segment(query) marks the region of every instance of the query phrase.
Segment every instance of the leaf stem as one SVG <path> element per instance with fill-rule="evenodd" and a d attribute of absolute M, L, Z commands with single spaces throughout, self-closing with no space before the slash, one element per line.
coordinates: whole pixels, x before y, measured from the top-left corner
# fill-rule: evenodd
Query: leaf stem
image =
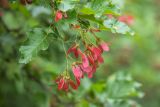
<path fill-rule="evenodd" d="M 65 41 L 61 40 L 62 41 L 62 45 L 65 53 L 66 61 L 66 72 L 68 72 L 68 61 L 67 52 L 65 47 L 64 42 Z"/>

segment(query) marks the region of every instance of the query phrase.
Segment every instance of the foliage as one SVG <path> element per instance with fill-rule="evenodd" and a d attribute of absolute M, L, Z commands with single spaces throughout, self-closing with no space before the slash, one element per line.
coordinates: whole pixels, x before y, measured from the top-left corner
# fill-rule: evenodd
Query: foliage
<path fill-rule="evenodd" d="M 149 40 L 144 38 L 142 35 L 149 35 L 155 33 L 147 30 L 155 26 L 151 22 L 145 27 L 148 32 L 140 31 L 143 28 L 141 27 L 145 22 L 138 14 L 134 7 L 132 10 L 132 5 L 139 8 L 138 0 L 134 3 L 127 3 L 131 7 L 126 6 L 125 10 L 131 11 L 137 16 L 138 24 L 133 26 L 137 33 L 134 37 L 126 35 L 132 35 L 135 33 L 127 26 L 131 24 L 125 22 L 120 19 L 124 1 L 120 0 L 44 0 L 36 0 L 31 3 L 27 0 L 27 2 L 22 2 L 25 0 L 16 1 L 18 0 L 9 0 L 9 6 L 3 4 L 2 8 L 0 8 L 0 77 L 0 83 L 2 88 L 0 90 L 0 106 L 7 107 L 13 106 L 18 107 L 50 107 L 48 106 L 57 107 L 65 106 L 88 107 L 97 107 L 101 106 L 108 107 L 140 107 L 136 98 L 140 98 L 144 95 L 139 89 L 141 85 L 131 77 L 130 73 L 132 73 L 135 78 L 145 84 L 147 89 L 146 81 L 150 81 L 151 85 L 153 83 L 157 86 L 159 80 L 157 75 L 149 71 L 146 78 L 142 71 L 147 72 L 148 68 L 144 63 L 144 59 L 148 59 L 144 55 L 143 50 L 149 56 L 150 49 L 147 44 Z M 92 79 L 89 79 L 85 77 L 81 80 L 81 84 L 77 90 L 70 89 L 67 93 L 57 90 L 57 85 L 55 81 L 56 77 L 63 74 L 67 69 L 69 72 L 71 80 L 72 78 L 75 82 L 75 78 L 71 71 L 72 63 L 78 60 L 74 56 L 69 54 L 69 64 L 66 66 L 66 50 L 75 43 L 79 43 L 81 49 L 84 51 L 83 42 L 84 40 L 87 44 L 91 43 L 97 46 L 97 38 L 105 41 L 110 48 L 110 51 L 103 55 L 104 59 L 104 64 L 98 68 Z M 121 49 L 124 46 L 133 46 L 132 49 L 137 50 L 134 53 Z M 148 15 L 146 21 L 150 20 L 152 15 Z M 114 39 L 115 35 L 123 35 L 120 37 L 115 37 L 118 39 Z M 155 46 L 155 44 L 151 41 L 151 45 Z M 137 49 L 135 44 L 139 44 Z M 144 3 L 148 2 L 152 2 L 148 0 Z M 152 77 L 158 78 L 156 80 Z M 139 102 L 143 104 L 142 100 Z M 152 7 L 150 7 L 151 11 Z"/>

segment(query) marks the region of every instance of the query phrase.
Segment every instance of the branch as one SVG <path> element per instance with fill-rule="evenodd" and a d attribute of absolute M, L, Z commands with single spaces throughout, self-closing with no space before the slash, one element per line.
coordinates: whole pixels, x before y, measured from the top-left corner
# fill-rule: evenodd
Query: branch
<path fill-rule="evenodd" d="M 0 0 L 0 7 L 7 9 L 9 8 L 9 4 L 8 0 Z"/>

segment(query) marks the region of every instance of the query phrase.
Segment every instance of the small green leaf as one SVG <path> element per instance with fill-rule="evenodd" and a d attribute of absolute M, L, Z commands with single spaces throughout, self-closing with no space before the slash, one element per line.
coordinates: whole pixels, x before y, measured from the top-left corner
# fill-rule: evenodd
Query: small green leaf
<path fill-rule="evenodd" d="M 44 34 L 41 28 L 36 28 L 32 31 L 28 32 L 27 37 L 28 35 L 28 41 L 27 45 L 21 46 L 19 50 L 21 54 L 21 57 L 19 61 L 21 63 L 25 63 L 25 64 L 32 60 L 32 58 L 36 56 L 40 50 L 46 50 L 48 47 L 47 35 L 44 35 Z"/>
<path fill-rule="evenodd" d="M 80 12 L 82 12 L 84 14 L 89 14 L 87 15 L 93 14 L 96 12 L 90 8 L 86 8 L 86 7 L 80 10 Z"/>
<path fill-rule="evenodd" d="M 120 10 L 118 8 L 112 7 L 107 7 L 107 10 L 106 8 L 103 14 L 111 14 L 117 16 L 121 15 L 120 14 Z"/>
<path fill-rule="evenodd" d="M 103 15 L 106 14 L 110 14 L 119 15 L 120 11 L 119 13 L 119 10 L 116 5 L 112 4 L 114 5 L 110 5 L 109 1 L 105 0 L 93 0 L 92 2 L 88 2 L 84 7 L 85 8 L 83 8 L 79 11 L 82 12 L 84 14 L 88 15 L 92 14 L 96 17 L 99 18 Z"/>
<path fill-rule="evenodd" d="M 132 107 L 134 105 L 136 107 L 140 107 L 137 103 L 131 100 L 121 100 L 112 99 L 108 100 L 107 106 L 108 105 L 110 107 Z"/>
<path fill-rule="evenodd" d="M 71 11 L 67 11 L 67 17 L 68 15 L 67 20 L 64 20 L 68 23 L 76 24 L 77 22 L 77 14 L 75 10 L 69 10 Z"/>
<path fill-rule="evenodd" d="M 133 80 L 130 75 L 125 73 L 126 72 L 119 72 L 115 74 L 110 77 L 107 83 L 108 87 L 107 86 L 108 96 L 110 98 L 116 99 L 114 98 L 121 98 L 119 99 L 124 98 L 133 97 L 137 97 L 139 96 L 140 98 L 142 93 L 137 90 L 137 89 L 141 86 L 136 84 L 140 84 L 134 81 Z"/>
<path fill-rule="evenodd" d="M 83 19 L 87 19 L 88 20 L 96 23 L 100 25 L 103 25 L 103 22 L 100 20 L 95 18 L 94 15 L 79 15 L 79 18 Z"/>
<path fill-rule="evenodd" d="M 115 28 L 117 33 L 126 34 L 127 33 L 131 33 L 129 34 L 134 35 L 134 32 L 127 26 L 129 25 L 124 24 L 126 23 L 120 22 L 118 21 L 113 27 Z"/>
<path fill-rule="evenodd" d="M 22 24 L 20 24 L 18 19 L 20 19 L 16 17 L 11 13 L 7 13 L 3 15 L 2 19 L 5 24 L 6 25 L 8 29 L 16 29 L 20 28 L 20 25 Z"/>
<path fill-rule="evenodd" d="M 134 31 L 131 30 L 128 26 L 128 25 L 122 22 L 115 20 L 117 19 L 111 18 L 113 19 L 108 19 L 103 22 L 103 24 L 106 28 L 110 28 L 113 34 L 114 33 L 126 34 L 130 33 L 129 34 L 133 36 L 134 35 Z"/>
<path fill-rule="evenodd" d="M 70 1 L 67 0 L 65 1 L 66 0 L 62 1 L 60 5 L 59 6 L 59 10 L 66 12 L 67 11 L 74 8 L 75 4 L 74 4 Z"/>

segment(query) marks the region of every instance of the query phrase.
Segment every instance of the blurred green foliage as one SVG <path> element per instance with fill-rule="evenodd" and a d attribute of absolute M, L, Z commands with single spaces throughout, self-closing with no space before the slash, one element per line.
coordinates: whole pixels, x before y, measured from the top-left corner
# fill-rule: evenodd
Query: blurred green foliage
<path fill-rule="evenodd" d="M 113 72 L 118 70 L 122 70 L 127 72 L 131 72 L 135 79 L 142 83 L 142 88 L 144 93 L 145 93 L 144 97 L 140 100 L 137 101 L 142 104 L 143 107 L 159 107 L 160 105 L 160 52 L 160 44 L 159 46 L 160 40 L 160 13 L 158 12 L 160 9 L 160 4 L 159 0 L 128 0 L 130 1 L 126 1 L 124 9 L 123 9 L 125 13 L 134 16 L 135 21 L 134 22 L 133 26 L 132 26 L 136 33 L 137 34 L 133 37 L 116 37 L 112 45 L 112 50 L 109 57 L 110 61 L 106 62 L 109 64 L 108 67 L 109 71 Z"/>
<path fill-rule="evenodd" d="M 0 12 L 2 12 L 2 16 L 0 16 L 0 107 L 50 107 L 95 107 L 160 107 L 160 93 L 160 45 L 158 45 L 160 42 L 160 13 L 158 13 L 160 9 L 160 4 L 159 0 L 130 0 L 126 1 L 124 7 L 122 1 L 116 0 L 112 1 L 123 9 L 123 13 L 134 16 L 134 23 L 132 27 L 136 32 L 135 36 L 132 36 L 112 34 L 108 32 L 97 33 L 98 36 L 111 43 L 111 51 L 104 55 L 105 59 L 105 63 L 103 65 L 96 73 L 93 79 L 84 78 L 81 85 L 77 91 L 71 91 L 67 93 L 57 91 L 57 87 L 54 81 L 55 77 L 65 68 L 64 53 L 60 40 L 58 42 L 56 33 L 51 30 L 49 24 L 53 19 L 52 12 L 48 6 L 49 0 L 40 0 L 42 1 L 35 0 L 34 4 L 25 6 L 15 3 L 10 3 L 11 10 L 0 8 Z M 95 18 L 103 13 L 110 13 L 115 15 L 119 15 L 119 10 L 117 6 L 113 13 L 112 8 L 103 11 L 103 5 L 95 5 L 100 3 L 103 4 L 103 0 L 101 0 L 96 3 L 81 10 L 84 14 L 98 13 L 100 14 L 95 14 Z M 63 31 L 72 38 L 75 32 L 71 31 L 67 31 L 67 24 L 74 21 L 73 17 L 70 17 L 68 22 L 59 22 L 64 24 L 60 26 Z M 65 11 L 74 8 L 70 2 L 64 1 L 65 7 L 62 6 L 58 7 Z M 29 64 L 19 64 L 18 60 L 20 56 L 19 48 L 23 55 L 20 61 L 26 63 L 33 59 Z M 93 20 L 99 23 L 99 20 L 92 19 L 88 16 L 82 16 L 82 18 Z M 74 11 L 69 11 L 69 16 L 73 16 L 75 15 Z M 43 44 L 36 44 L 43 40 L 44 40 Z M 144 98 L 142 93 L 139 89 L 141 88 L 144 93 Z M 49 48 L 45 51 L 40 51 L 46 49 L 47 46 Z M 40 52 L 38 56 L 37 55 L 38 50 Z M 15 0 L 11 0 L 12 2 L 16 2 Z M 122 30 L 120 33 L 126 32 Z M 118 32 L 117 30 L 112 32 Z M 44 38 L 47 34 L 47 38 Z M 47 42 L 50 42 L 49 46 Z"/>

